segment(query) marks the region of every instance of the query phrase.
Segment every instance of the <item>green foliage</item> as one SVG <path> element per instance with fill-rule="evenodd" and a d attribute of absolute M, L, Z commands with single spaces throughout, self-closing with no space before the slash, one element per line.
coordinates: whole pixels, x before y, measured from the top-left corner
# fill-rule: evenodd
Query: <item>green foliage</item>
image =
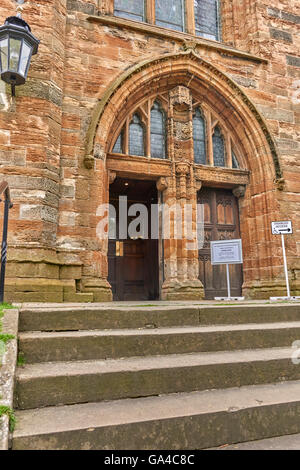
<path fill-rule="evenodd" d="M 14 339 L 15 337 L 14 335 L 8 334 L 0 334 L 0 341 L 5 342 L 3 343 L 7 343 L 10 340 Z"/>
<path fill-rule="evenodd" d="M 24 355 L 24 353 L 20 352 L 19 352 L 17 360 L 17 366 L 20 367 L 24 366 L 26 361 Z"/>
<path fill-rule="evenodd" d="M 13 335 L 9 334 L 2 334 L 0 333 L 0 347 L 1 345 L 0 352 L 0 367 L 1 365 L 1 358 L 5 351 L 5 346 L 3 348 L 3 343 L 4 345 L 10 340 L 11 340 L 15 338 Z M 1 304 L 0 305 L 0 332 L 2 331 L 2 325 L 1 318 L 2 318 L 4 314 L 4 310 L 7 309 L 13 308 L 13 306 L 9 304 L 5 303 Z"/>
<path fill-rule="evenodd" d="M 16 423 L 16 419 L 14 414 L 14 410 L 13 409 L 9 407 L 4 405 L 0 405 L 0 417 L 7 415 L 9 419 L 9 426 L 10 432 L 13 432 L 15 428 Z"/>

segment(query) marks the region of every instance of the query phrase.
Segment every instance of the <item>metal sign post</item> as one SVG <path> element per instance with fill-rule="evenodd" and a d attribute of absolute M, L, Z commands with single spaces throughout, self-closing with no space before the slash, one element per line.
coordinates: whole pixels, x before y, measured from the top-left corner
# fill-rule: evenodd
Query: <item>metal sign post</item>
<path fill-rule="evenodd" d="M 283 258 L 285 276 L 287 292 L 287 297 L 270 297 L 271 302 L 272 301 L 285 300 L 289 300 L 294 301 L 300 299 L 300 297 L 292 296 L 291 297 L 290 290 L 287 262 L 285 246 L 285 242 L 284 235 L 293 233 L 292 221 L 282 221 L 278 222 L 272 222 L 272 235 L 281 235 Z"/>
<path fill-rule="evenodd" d="M 0 197 L 3 192 L 5 196 L 4 207 L 3 232 L 1 250 L 1 261 L 0 284 L 0 305 L 4 300 L 4 294 L 5 276 L 7 257 L 7 241 L 8 221 L 9 209 L 13 207 L 10 198 L 10 193 L 9 188 L 7 182 L 2 182 L 0 185 Z"/>
<path fill-rule="evenodd" d="M 242 244 L 240 239 L 235 240 L 211 241 L 211 261 L 212 265 L 226 265 L 227 289 L 227 297 L 215 297 L 215 300 L 235 300 L 239 301 L 244 300 L 244 297 L 231 297 L 231 289 L 229 267 L 230 264 L 243 264 L 242 251 Z"/>

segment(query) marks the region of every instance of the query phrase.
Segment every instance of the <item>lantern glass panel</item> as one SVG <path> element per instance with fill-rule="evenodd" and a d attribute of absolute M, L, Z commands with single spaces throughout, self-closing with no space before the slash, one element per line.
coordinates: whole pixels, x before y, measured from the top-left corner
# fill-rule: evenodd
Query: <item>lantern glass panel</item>
<path fill-rule="evenodd" d="M 18 67 L 20 55 L 21 45 L 21 40 L 11 37 L 10 40 L 10 64 L 9 69 L 14 72 L 18 72 Z"/>
<path fill-rule="evenodd" d="M 8 38 L 3 38 L 0 42 L 1 63 L 1 72 L 6 71 L 8 68 Z"/>
<path fill-rule="evenodd" d="M 23 44 L 21 56 L 19 68 L 19 73 L 24 76 L 26 75 L 27 67 L 31 54 L 31 50 L 32 48 L 24 41 L 23 40 Z"/>

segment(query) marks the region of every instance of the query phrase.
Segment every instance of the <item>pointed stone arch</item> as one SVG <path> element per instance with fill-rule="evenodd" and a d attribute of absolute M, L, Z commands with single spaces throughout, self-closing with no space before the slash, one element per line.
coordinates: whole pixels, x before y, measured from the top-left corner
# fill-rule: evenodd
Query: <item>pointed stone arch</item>
<path fill-rule="evenodd" d="M 241 190 L 239 202 L 241 230 L 244 246 L 244 294 L 251 296 L 254 291 L 256 297 L 267 297 L 266 292 L 276 286 L 276 271 L 273 267 L 272 257 L 278 243 L 270 236 L 269 223 L 279 214 L 275 182 L 283 178 L 275 144 L 265 121 L 255 106 L 238 85 L 224 73 L 191 50 L 174 54 L 169 54 L 137 64 L 125 72 L 113 82 L 95 108 L 91 119 L 86 142 L 85 165 L 93 170 L 90 175 L 93 189 L 93 205 L 107 203 L 109 196 L 109 172 L 106 167 L 106 157 L 112 142 L 116 137 L 127 114 L 134 112 L 146 98 L 150 99 L 171 90 L 179 85 L 188 88 L 195 97 L 215 110 L 221 122 L 225 122 L 243 155 L 244 163 L 250 174 L 250 182 L 245 193 Z M 107 274 L 107 243 L 103 240 L 98 246 L 98 257 L 101 262 L 101 276 L 105 278 Z"/>
<path fill-rule="evenodd" d="M 93 158 L 103 158 L 107 150 L 107 146 L 112 130 L 122 118 L 122 108 L 126 113 L 130 104 L 136 105 L 138 99 L 152 93 L 179 83 L 201 92 L 207 99 L 209 94 L 214 105 L 219 105 L 218 110 L 219 116 L 231 123 L 236 135 L 242 135 L 244 151 L 250 155 L 249 162 L 250 171 L 255 152 L 257 159 L 255 166 L 261 162 L 270 166 L 275 180 L 282 178 L 282 173 L 275 143 L 264 119 L 253 103 L 236 83 L 223 72 L 210 63 L 201 58 L 193 49 L 176 54 L 169 54 L 139 63 L 126 71 L 113 82 L 95 108 L 92 115 L 86 141 L 85 163 L 89 167 L 93 167 Z"/>

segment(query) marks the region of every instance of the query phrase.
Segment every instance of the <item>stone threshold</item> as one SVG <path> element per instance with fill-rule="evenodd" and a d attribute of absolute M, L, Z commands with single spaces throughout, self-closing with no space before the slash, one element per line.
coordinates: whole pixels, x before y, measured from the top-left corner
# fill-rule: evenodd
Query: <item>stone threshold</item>
<path fill-rule="evenodd" d="M 129 29 L 147 34 L 149 34 L 174 41 L 179 41 L 185 43 L 186 49 L 193 48 L 197 46 L 201 46 L 207 49 L 211 49 L 227 56 L 232 56 L 237 57 L 255 62 L 267 64 L 268 60 L 250 53 L 244 52 L 218 42 L 198 37 L 188 33 L 168 30 L 165 28 L 155 25 L 147 23 L 142 23 L 127 19 L 109 16 L 101 16 L 94 15 L 86 17 L 88 21 L 99 23 L 111 26 L 115 26 Z"/>
<path fill-rule="evenodd" d="M 269 300 L 246 300 L 242 302 L 224 301 L 219 302 L 212 300 L 193 300 L 189 301 L 119 301 L 90 303 L 77 303 L 75 302 L 53 303 L 33 302 L 13 303 L 15 307 L 20 309 L 41 308 L 64 308 L 77 307 L 81 309 L 87 307 L 91 308 L 104 307 L 111 309 L 118 307 L 124 307 L 122 308 L 130 307 L 134 308 L 139 307 L 170 307 L 175 306 L 177 307 L 194 306 L 210 307 L 215 306 L 219 307 L 226 306 L 247 306 L 258 305 L 275 306 L 279 304 L 292 305 L 300 305 L 300 300 L 291 302 L 286 301 L 276 302 L 272 302 Z"/>

